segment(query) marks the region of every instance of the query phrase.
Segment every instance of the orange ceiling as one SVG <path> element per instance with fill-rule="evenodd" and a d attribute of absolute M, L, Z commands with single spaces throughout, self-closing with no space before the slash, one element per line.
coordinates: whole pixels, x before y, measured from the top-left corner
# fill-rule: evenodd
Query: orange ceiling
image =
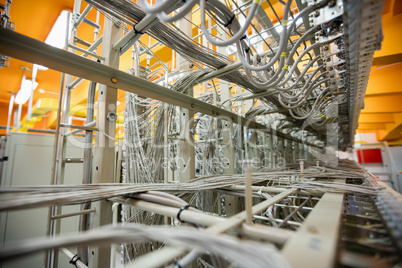
<path fill-rule="evenodd" d="M 72 10 L 74 0 L 60 0 L 56 1 L 50 0 L 42 0 L 38 1 L 26 0 L 18 0 L 12 2 L 10 12 L 10 21 L 15 23 L 15 31 L 33 38 L 44 41 L 62 10 Z M 23 71 L 18 67 L 22 66 L 26 66 L 32 69 L 32 64 L 11 58 L 10 60 L 8 69 L 3 67 L 0 71 L 0 102 L 8 102 L 11 95 L 7 92 L 18 92 L 21 82 Z M 45 72 L 41 71 L 40 70 L 37 76 L 37 82 L 39 82 L 42 89 L 58 92 L 58 88 L 54 88 L 54 81 L 60 81 L 60 75 L 57 71 L 49 70 Z M 26 73 L 27 79 L 31 79 L 31 72 Z M 54 98 L 54 95 L 50 95 L 46 97 Z M 34 94 L 37 99 L 39 94 Z M 48 94 L 42 94 L 42 97 Z M 6 1 L 2 0 L 3 4 Z"/>

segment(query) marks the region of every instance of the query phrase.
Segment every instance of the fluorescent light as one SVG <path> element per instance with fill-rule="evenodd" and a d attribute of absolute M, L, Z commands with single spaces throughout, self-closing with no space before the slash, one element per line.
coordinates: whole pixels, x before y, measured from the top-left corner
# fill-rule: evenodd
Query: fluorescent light
<path fill-rule="evenodd" d="M 36 83 L 35 81 L 33 84 L 31 80 L 23 80 L 21 84 L 21 87 L 17 94 L 15 98 L 15 102 L 18 104 L 25 104 L 28 100 L 30 98 L 31 94 L 36 88 L 38 85 L 37 81 Z"/>
<path fill-rule="evenodd" d="M 51 91 L 47 91 L 41 88 L 37 91 L 39 91 L 39 93 L 44 94 L 44 93 L 56 95 L 60 95 L 59 94 Z"/>
<path fill-rule="evenodd" d="M 67 25 L 67 20 L 69 12 L 67 11 L 62 11 L 60 15 L 53 26 L 45 42 L 45 43 L 50 45 L 61 49 L 65 46 L 65 42 Z M 70 30 L 72 25 L 71 21 L 69 21 L 70 25 Z M 69 35 L 70 37 L 70 32 Z"/>
<path fill-rule="evenodd" d="M 38 69 L 36 70 L 40 70 L 44 71 L 48 70 L 48 68 L 44 66 L 35 64 L 34 65 L 33 69 L 34 68 Z"/>

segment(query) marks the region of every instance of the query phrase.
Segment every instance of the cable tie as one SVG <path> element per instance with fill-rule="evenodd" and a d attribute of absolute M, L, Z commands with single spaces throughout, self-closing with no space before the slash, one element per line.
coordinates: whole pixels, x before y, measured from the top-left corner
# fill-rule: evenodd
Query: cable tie
<path fill-rule="evenodd" d="M 288 52 L 282 52 L 281 55 L 281 57 L 286 57 L 287 53 Z"/>
<path fill-rule="evenodd" d="M 228 21 L 225 25 L 224 23 L 224 27 L 228 27 L 231 23 L 232 24 L 233 21 L 235 17 L 234 13 L 233 15 Z"/>
<path fill-rule="evenodd" d="M 79 258 L 77 254 L 75 254 L 69 262 L 71 264 L 75 266 L 75 267 L 79 267 L 77 265 L 77 261 L 80 260 L 80 256 Z"/>
<path fill-rule="evenodd" d="M 180 219 L 180 216 L 182 212 L 183 211 L 189 208 L 190 207 L 197 209 L 198 208 L 194 206 L 187 204 L 189 205 L 184 205 L 186 206 L 181 207 L 177 214 L 177 218 L 180 222 L 185 223 L 185 222 Z"/>
<path fill-rule="evenodd" d="M 259 195 L 262 199 L 263 195 L 262 197 L 262 192 L 263 186 L 261 186 L 258 192 Z"/>
<path fill-rule="evenodd" d="M 288 22 L 288 20 L 282 20 L 281 24 L 282 22 L 282 26 L 287 26 Z"/>
<path fill-rule="evenodd" d="M 133 27 L 133 29 L 136 35 L 137 34 L 142 34 L 140 35 L 146 34 L 142 32 L 137 30 L 135 27 L 137 25 L 136 23 Z"/>
<path fill-rule="evenodd" d="M 240 41 L 246 39 L 247 37 L 245 34 L 241 39 L 240 37 Z"/>
<path fill-rule="evenodd" d="M 183 266 L 178 262 L 180 261 L 176 261 L 175 263 L 175 267 L 179 268 L 183 268 Z"/>
<path fill-rule="evenodd" d="M 289 67 L 289 65 L 284 65 L 283 69 L 288 69 Z"/>

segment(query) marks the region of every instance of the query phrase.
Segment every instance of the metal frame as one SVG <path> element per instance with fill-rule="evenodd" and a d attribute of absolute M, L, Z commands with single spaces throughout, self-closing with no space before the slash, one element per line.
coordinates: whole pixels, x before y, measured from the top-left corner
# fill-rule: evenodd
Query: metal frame
<path fill-rule="evenodd" d="M 214 117 L 215 126 L 218 119 L 226 123 L 222 139 L 225 144 L 230 142 L 234 123 L 241 125 L 243 132 L 242 138 L 246 160 L 250 158 L 259 158 L 260 153 L 258 147 L 249 147 L 248 142 L 262 138 L 268 146 L 264 148 L 264 154 L 272 156 L 273 164 L 280 162 L 280 157 L 285 158 L 287 162 L 294 162 L 297 158 L 314 159 L 308 152 L 311 147 L 322 149 L 318 145 L 305 142 L 290 135 L 269 128 L 245 117 L 246 113 L 253 105 L 253 99 L 241 100 L 243 117 L 233 112 L 230 103 L 223 108 L 200 101 L 192 97 L 192 92 L 188 95 L 179 93 L 132 75 L 118 70 L 120 55 L 140 37 L 135 32 L 148 29 L 157 21 L 156 16 L 152 15 L 146 17 L 138 24 L 138 28 L 120 38 L 121 30 L 113 21 L 105 19 L 104 37 L 99 38 L 87 50 L 79 49 L 73 44 L 68 44 L 70 48 L 84 52 L 81 56 L 62 50 L 51 47 L 39 41 L 5 29 L 0 29 L 0 52 L 19 59 L 40 64 L 69 75 L 65 82 L 63 76 L 61 84 L 61 93 L 66 88 L 62 120 L 60 116 L 61 100 L 59 106 L 56 136 L 60 133 L 59 128 L 63 127 L 63 146 L 67 137 L 79 130 L 93 131 L 100 130 L 96 135 L 93 165 L 93 183 L 115 182 L 115 121 L 108 119 L 108 114 L 116 112 L 117 88 L 181 107 L 179 115 L 184 121 L 180 129 L 189 133 L 190 129 L 183 130 L 183 126 L 192 118 L 195 111 Z M 237 206 L 237 197 L 229 197 L 226 201 L 227 208 L 233 202 L 233 207 L 227 211 L 227 215 L 235 215 L 227 219 L 183 210 L 182 218 L 189 222 L 197 223 L 209 226 L 205 231 L 218 235 L 238 227 L 247 235 L 268 240 L 275 240 L 278 244 L 285 245 L 282 252 L 292 265 L 314 267 L 328 267 L 334 264 L 338 233 L 341 217 L 343 194 L 325 193 L 303 224 L 296 222 L 291 223 L 290 219 L 310 201 L 310 196 L 298 206 L 281 205 L 294 210 L 281 221 L 279 227 L 289 223 L 301 226 L 295 234 L 275 230 L 283 235 L 276 236 L 271 233 L 273 229 L 261 226 L 259 232 L 251 227 L 252 214 L 258 214 L 272 206 L 281 206 L 277 203 L 292 195 L 299 193 L 297 189 L 286 189 L 263 187 L 259 190 L 272 190 L 279 194 L 252 207 L 251 190 L 251 177 L 249 168 L 246 187 L 246 210 L 236 214 Z M 101 84 L 98 93 L 99 106 L 95 129 L 92 121 L 85 126 L 74 126 L 66 122 L 69 108 L 69 93 L 83 79 L 87 79 Z M 186 249 L 166 247 L 161 250 L 146 255 L 135 260 L 128 266 L 157 267 L 165 263 L 170 262 L 186 253 Z M 77 215 L 93 213 L 93 228 L 112 223 L 113 216 L 111 203 L 105 200 L 93 203 L 92 208 L 69 214 L 52 216 L 51 220 Z M 109 200 L 134 206 L 171 217 L 177 214 L 178 209 L 120 197 Z M 110 247 L 90 247 L 89 267 L 98 267 L 112 260 Z M 181 182 L 194 177 L 194 148 L 180 140 L 180 155 L 191 159 L 190 166 L 180 177 Z M 224 67 L 200 78 L 197 82 L 206 81 L 239 68 L 239 62 Z M 235 174 L 235 151 L 232 143 L 224 151 L 224 155 L 232 160 L 224 174 Z M 76 28 L 83 20 L 93 6 L 89 5 L 77 18 L 81 0 L 76 0 L 74 18 Z M 59 155 L 59 164 L 54 169 L 55 175 L 65 163 L 81 162 L 81 159 L 70 159 L 65 157 L 65 149 Z M 222 102 L 230 97 L 230 90 L 226 82 L 222 82 L 221 89 Z M 103 39 L 102 56 L 90 52 L 100 44 Z M 265 19 L 275 40 L 279 37 L 271 22 Z M 91 56 L 105 61 L 105 64 L 97 63 L 84 57 Z M 304 163 L 301 159 L 300 172 L 304 183 Z M 297 157 L 290 158 L 289 152 L 294 146 Z M 177 57 L 178 66 L 183 63 L 183 59 Z M 72 82 L 72 75 L 81 77 Z M 251 137 L 248 137 L 249 129 L 253 129 Z M 165 169 L 165 182 L 169 179 Z M 67 133 L 67 128 L 77 128 Z M 167 130 L 164 136 L 167 144 Z M 259 136 L 257 131 L 261 131 L 263 136 Z M 218 136 L 214 141 L 218 146 Z M 92 156 L 88 153 L 85 160 Z M 64 180 L 60 175 L 59 182 Z M 71 253 L 62 250 L 66 255 Z M 216 104 L 216 94 L 213 102 Z M 298 7 L 302 3 L 297 1 Z"/>

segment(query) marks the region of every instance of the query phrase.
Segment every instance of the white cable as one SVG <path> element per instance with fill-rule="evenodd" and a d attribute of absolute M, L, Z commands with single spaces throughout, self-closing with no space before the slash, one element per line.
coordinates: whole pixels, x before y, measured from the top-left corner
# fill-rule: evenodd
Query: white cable
<path fill-rule="evenodd" d="M 166 10 L 177 2 L 177 0 L 166 0 L 159 4 L 157 4 L 151 7 L 147 2 L 146 0 L 138 0 L 138 2 L 144 11 L 148 12 L 146 13 L 152 13 L 150 14 L 162 12 Z"/>
<path fill-rule="evenodd" d="M 167 14 L 163 11 L 157 14 L 158 19 L 159 19 L 164 22 L 168 23 L 172 23 L 178 20 L 183 18 L 187 13 L 191 12 L 192 8 L 197 4 L 197 0 L 191 0 L 187 2 L 186 3 L 180 10 L 176 15 L 169 17 L 168 18 Z"/>
<path fill-rule="evenodd" d="M 249 13 L 244 24 L 230 39 L 223 41 L 217 41 L 209 34 L 208 29 L 206 25 L 206 0 L 200 0 L 201 25 L 204 35 L 211 44 L 218 46 L 228 46 L 236 42 L 242 38 L 250 25 L 257 11 L 258 6 L 260 1 L 258 0 L 254 0 Z M 220 2 L 213 0 L 209 0 L 208 2 L 217 6 L 221 3 Z"/>

